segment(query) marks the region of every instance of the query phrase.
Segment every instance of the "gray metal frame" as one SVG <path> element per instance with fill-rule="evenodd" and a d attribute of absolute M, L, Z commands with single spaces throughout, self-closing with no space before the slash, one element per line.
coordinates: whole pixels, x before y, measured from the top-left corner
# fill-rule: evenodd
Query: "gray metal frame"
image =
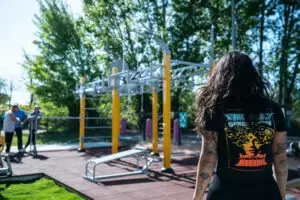
<path fill-rule="evenodd" d="M 103 179 L 113 178 L 118 177 L 129 176 L 133 175 L 142 174 L 148 175 L 148 169 L 154 160 L 150 157 L 148 156 L 149 152 L 147 148 L 139 146 L 135 146 L 135 147 L 129 150 L 106 156 L 91 160 L 88 161 L 86 165 L 84 178 L 90 181 L 94 182 L 98 182 Z M 137 161 L 136 166 L 136 170 L 130 171 L 131 172 L 113 174 L 103 175 L 97 176 L 96 171 L 97 167 L 102 164 L 108 163 L 122 158 L 126 158 L 127 157 L 136 157 Z M 141 168 L 140 169 L 139 162 L 140 159 L 145 159 L 145 165 Z"/>
<path fill-rule="evenodd" d="M 162 91 L 163 73 L 163 67 L 160 65 L 152 65 L 148 68 L 141 68 L 135 71 L 131 70 L 125 69 L 115 74 L 111 74 L 106 78 L 81 85 L 76 87 L 75 93 L 81 95 L 86 95 L 101 96 L 104 94 L 111 93 L 112 89 L 115 88 L 119 91 L 119 96 L 128 96 L 130 97 L 135 95 L 147 93 L 151 93 L 153 87 L 157 92 Z M 172 89 L 185 88 L 189 89 L 193 89 L 197 86 L 202 85 L 206 80 L 205 75 L 209 69 L 211 65 L 205 64 L 174 60 L 171 60 L 171 85 Z"/>
<path fill-rule="evenodd" d="M 13 174 L 12 168 L 11 165 L 10 158 L 8 153 L 0 153 L 0 163 L 2 167 L 0 167 L 0 174 L 6 174 L 8 176 L 12 176 Z M 5 167 L 4 162 L 6 162 L 6 166 Z M 5 157 L 6 161 L 3 160 Z"/>

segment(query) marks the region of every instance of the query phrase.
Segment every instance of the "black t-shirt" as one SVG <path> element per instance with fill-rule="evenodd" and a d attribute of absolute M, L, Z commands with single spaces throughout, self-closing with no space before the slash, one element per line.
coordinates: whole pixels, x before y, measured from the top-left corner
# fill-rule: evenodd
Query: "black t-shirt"
<path fill-rule="evenodd" d="M 218 175 L 220 179 L 227 180 L 269 180 L 273 179 L 272 172 L 272 166 L 273 162 L 272 153 L 272 146 L 274 134 L 286 130 L 284 116 L 280 106 L 272 101 L 263 99 L 258 101 L 245 104 L 238 104 L 231 102 L 225 104 L 222 108 L 218 108 L 211 112 L 206 111 L 206 129 L 210 131 L 217 131 L 218 135 L 218 144 L 217 148 L 218 156 L 218 161 L 216 174 Z"/>

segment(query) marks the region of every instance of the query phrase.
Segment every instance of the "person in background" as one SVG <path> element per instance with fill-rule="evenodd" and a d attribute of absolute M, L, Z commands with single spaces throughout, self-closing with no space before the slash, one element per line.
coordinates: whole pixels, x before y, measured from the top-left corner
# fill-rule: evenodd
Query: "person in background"
<path fill-rule="evenodd" d="M 0 109 L 0 127 L 3 127 L 4 116 L 7 111 L 7 108 L 6 110 L 2 109 Z M 0 130 L 0 134 L 1 136 L 1 131 L 3 130 Z"/>
<path fill-rule="evenodd" d="M 270 89 L 268 82 L 263 79 L 258 73 L 248 55 L 237 51 L 233 51 L 223 56 L 217 64 L 211 76 L 206 84 L 201 88 L 197 94 L 196 103 L 197 108 L 196 119 L 197 132 L 201 134 L 202 138 L 202 142 L 201 153 L 198 164 L 196 180 L 196 185 L 193 198 L 195 200 L 202 200 L 216 166 L 216 172 L 213 177 L 213 180 L 208 192 L 207 200 L 281 200 L 285 199 L 286 192 L 287 170 L 286 145 L 286 128 L 284 115 L 279 105 L 270 99 L 269 93 Z M 274 178 L 273 173 L 275 173 L 276 181 Z M 274 165 L 274 172 L 271 170 Z"/>
<path fill-rule="evenodd" d="M 10 153 L 10 150 L 11 144 L 15 129 L 15 125 L 19 123 L 19 121 L 17 118 L 15 113 L 17 112 L 19 106 L 13 105 L 11 110 L 7 111 L 4 116 L 3 127 L 3 131 L 5 132 L 6 142 L 6 153 Z"/>
<path fill-rule="evenodd" d="M 39 106 L 35 106 L 33 112 L 29 114 L 28 118 L 29 124 L 29 128 L 30 134 L 28 135 L 28 139 L 25 145 L 24 150 L 25 151 L 27 147 L 31 144 L 33 145 L 33 151 L 36 155 L 36 133 L 39 127 L 41 118 L 42 116 L 42 112 L 41 114 Z"/>
<path fill-rule="evenodd" d="M 18 142 L 18 149 L 19 153 L 23 153 L 24 151 L 24 149 L 22 149 L 23 144 L 22 139 L 22 127 L 25 122 L 26 121 L 28 116 L 27 116 L 26 112 L 21 109 L 18 104 L 14 104 L 14 105 L 17 109 L 17 111 L 15 113 L 16 117 L 19 118 L 19 122 L 15 125 L 15 131 L 17 136 Z"/>

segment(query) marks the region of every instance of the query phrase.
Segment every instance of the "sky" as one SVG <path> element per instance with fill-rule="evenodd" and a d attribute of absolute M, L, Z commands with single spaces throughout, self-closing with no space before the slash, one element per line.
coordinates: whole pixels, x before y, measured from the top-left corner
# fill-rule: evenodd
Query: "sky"
<path fill-rule="evenodd" d="M 23 61 L 23 50 L 25 50 L 28 54 L 33 55 L 38 52 L 32 42 L 32 41 L 36 39 L 35 33 L 37 30 L 33 22 L 34 15 L 39 13 L 39 8 L 37 0 L 0 0 L 0 25 L 1 29 L 0 34 L 0 78 L 4 78 L 8 83 L 13 80 L 14 87 L 14 91 L 12 95 L 12 103 L 28 104 L 30 95 L 26 88 L 26 82 L 24 77 L 26 77 L 26 71 L 22 68 L 21 64 Z M 82 12 L 82 0 L 64 0 L 68 5 L 72 13 L 76 16 L 80 15 Z"/>

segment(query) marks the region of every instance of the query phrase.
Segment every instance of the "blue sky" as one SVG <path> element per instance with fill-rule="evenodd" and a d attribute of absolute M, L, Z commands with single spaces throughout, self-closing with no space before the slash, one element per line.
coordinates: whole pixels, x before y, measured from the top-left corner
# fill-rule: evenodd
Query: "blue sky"
<path fill-rule="evenodd" d="M 26 88 L 24 78 L 26 73 L 20 64 L 23 62 L 23 49 L 30 54 L 36 54 L 37 51 L 32 42 L 36 38 L 34 34 L 36 32 L 36 28 L 32 21 L 34 17 L 34 14 L 37 14 L 39 10 L 38 4 L 36 0 L 0 0 L 0 25 L 1 29 L 0 34 L 0 78 L 5 78 L 8 82 L 13 81 L 15 88 L 12 97 L 12 102 L 23 104 L 27 104 L 29 101 L 29 94 Z M 70 9 L 75 16 L 80 14 L 82 9 L 82 0 L 65 0 L 68 4 Z"/>

